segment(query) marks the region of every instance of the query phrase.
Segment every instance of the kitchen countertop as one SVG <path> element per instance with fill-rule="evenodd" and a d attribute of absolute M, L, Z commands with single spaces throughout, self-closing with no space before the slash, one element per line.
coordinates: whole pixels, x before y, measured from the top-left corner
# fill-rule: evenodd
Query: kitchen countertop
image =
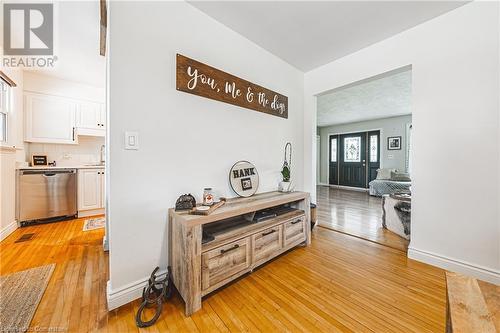
<path fill-rule="evenodd" d="M 69 166 L 63 165 L 65 166 L 32 166 L 22 167 L 20 166 L 15 169 L 22 170 L 41 170 L 62 169 L 103 169 L 106 167 L 103 165 L 77 165 Z"/>

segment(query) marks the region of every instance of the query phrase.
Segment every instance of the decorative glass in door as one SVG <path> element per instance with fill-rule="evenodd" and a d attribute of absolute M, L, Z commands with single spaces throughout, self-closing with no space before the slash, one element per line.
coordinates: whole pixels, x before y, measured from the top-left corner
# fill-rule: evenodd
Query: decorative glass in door
<path fill-rule="evenodd" d="M 330 147 L 331 148 L 330 157 L 330 162 L 337 162 L 337 139 L 332 137 Z"/>
<path fill-rule="evenodd" d="M 378 162 L 378 135 L 371 135 L 370 138 L 370 162 Z"/>
<path fill-rule="evenodd" d="M 348 137 L 344 139 L 344 162 L 360 162 L 361 144 L 361 137 Z"/>

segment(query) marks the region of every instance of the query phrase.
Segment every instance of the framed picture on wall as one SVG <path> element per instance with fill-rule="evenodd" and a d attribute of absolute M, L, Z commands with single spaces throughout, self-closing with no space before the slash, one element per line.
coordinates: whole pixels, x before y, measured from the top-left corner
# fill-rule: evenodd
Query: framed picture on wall
<path fill-rule="evenodd" d="M 397 136 L 395 137 L 388 137 L 388 150 L 401 150 L 401 136 Z"/>

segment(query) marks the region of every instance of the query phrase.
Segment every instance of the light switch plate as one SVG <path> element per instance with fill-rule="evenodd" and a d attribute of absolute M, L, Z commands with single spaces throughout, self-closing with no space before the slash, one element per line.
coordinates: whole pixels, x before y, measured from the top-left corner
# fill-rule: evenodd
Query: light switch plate
<path fill-rule="evenodd" d="M 129 131 L 125 132 L 125 149 L 128 150 L 138 150 L 139 148 L 139 143 L 138 132 L 127 132 Z"/>

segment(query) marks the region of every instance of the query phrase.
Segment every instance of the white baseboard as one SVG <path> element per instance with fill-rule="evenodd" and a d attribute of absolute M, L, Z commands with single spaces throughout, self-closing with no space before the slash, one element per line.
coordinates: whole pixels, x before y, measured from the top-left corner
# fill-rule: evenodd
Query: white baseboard
<path fill-rule="evenodd" d="M 363 192 L 367 192 L 370 190 L 366 188 L 364 188 L 354 187 L 338 185 L 334 185 L 321 183 L 316 185 L 327 186 L 333 188 L 348 190 Z"/>
<path fill-rule="evenodd" d="M 413 248 L 410 246 L 408 250 L 408 258 L 419 261 L 451 271 L 474 277 L 475 278 L 495 284 L 500 286 L 500 271 L 494 270 L 469 263 L 446 257 L 433 253 Z"/>
<path fill-rule="evenodd" d="M 105 213 L 105 209 L 103 208 L 99 209 L 89 210 L 82 211 L 78 211 L 78 218 L 94 216 L 99 215 L 104 215 Z"/>
<path fill-rule="evenodd" d="M 0 230 L 0 241 L 4 240 L 4 239 L 17 229 L 18 227 L 17 221 L 14 221 L 5 227 Z"/>
<path fill-rule="evenodd" d="M 107 295 L 108 311 L 110 311 L 133 301 L 142 297 L 143 288 L 147 285 L 150 275 L 144 278 L 131 283 L 124 286 L 115 290 L 112 289 L 111 285 L 111 281 L 108 280 L 107 285 Z M 158 279 L 163 279 L 166 273 L 166 270 L 160 270 L 156 275 Z"/>

